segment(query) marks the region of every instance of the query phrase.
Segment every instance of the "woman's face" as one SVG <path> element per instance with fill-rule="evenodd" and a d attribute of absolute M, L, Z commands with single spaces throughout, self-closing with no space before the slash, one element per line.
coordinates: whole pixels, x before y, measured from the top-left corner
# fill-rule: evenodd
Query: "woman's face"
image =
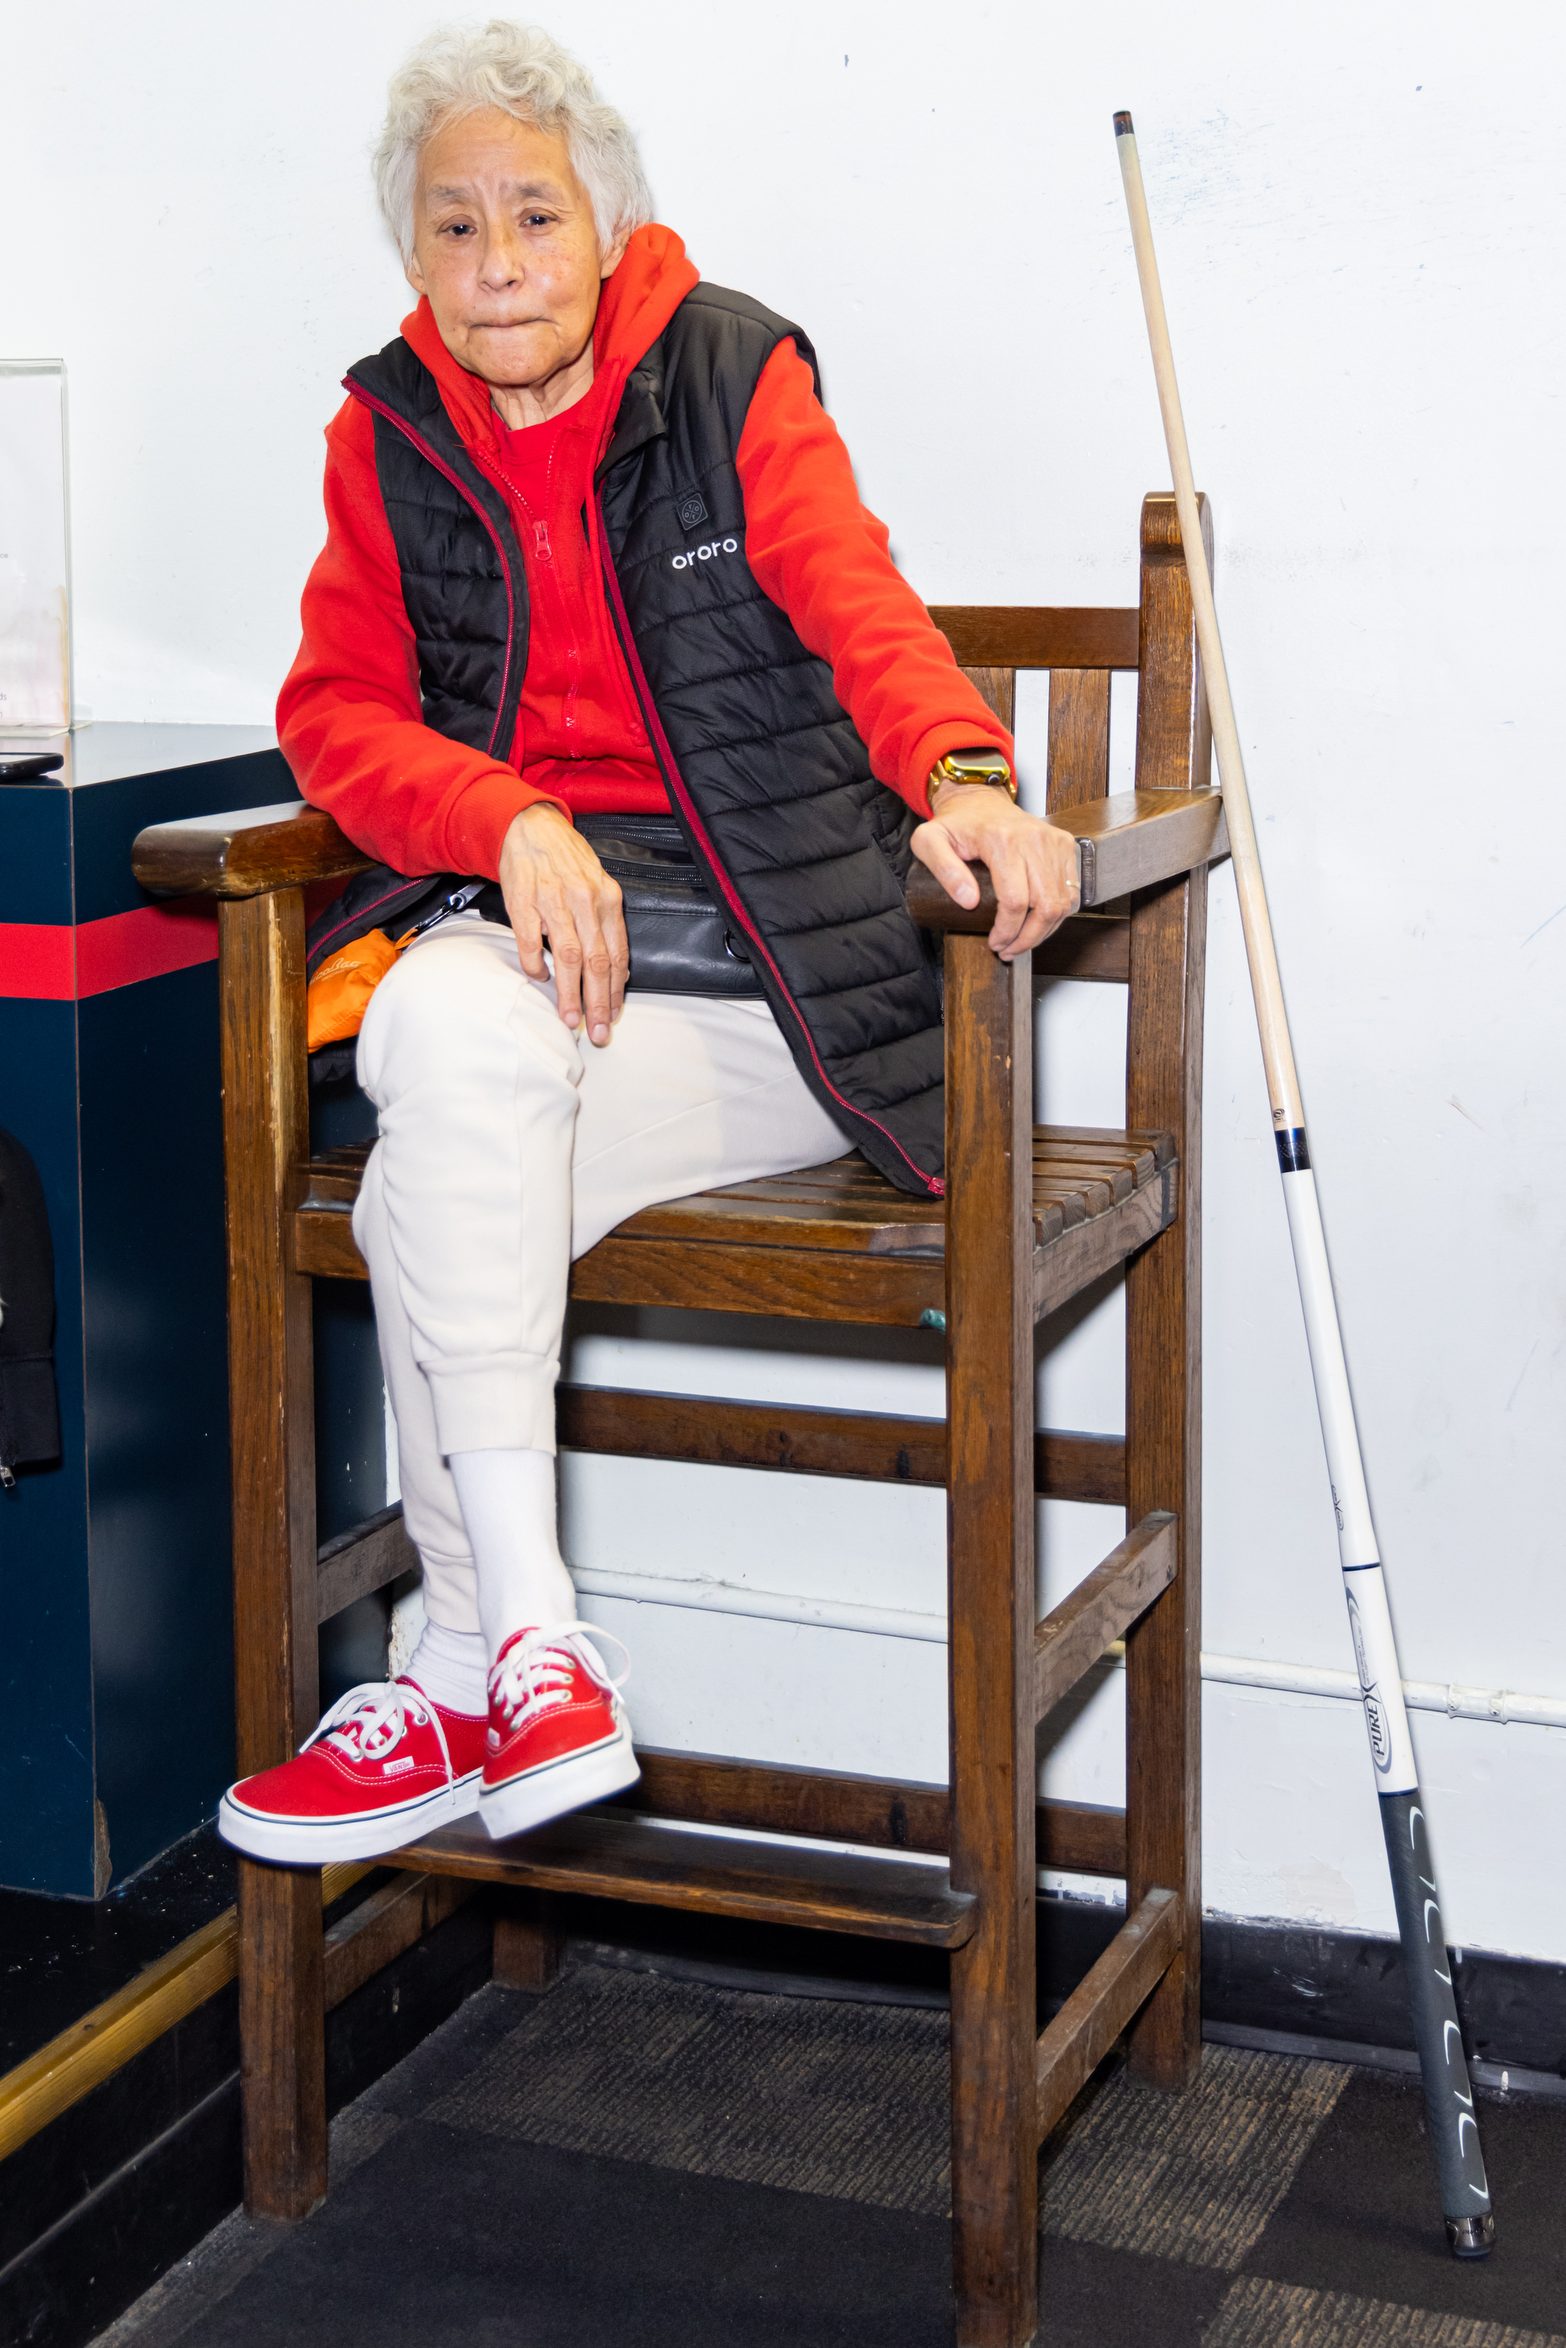
<path fill-rule="evenodd" d="M 496 388 L 539 391 L 575 368 L 588 348 L 602 283 L 624 254 L 624 236 L 607 249 L 600 242 L 590 201 L 571 164 L 564 136 L 527 125 L 499 109 L 483 109 L 436 131 L 421 151 L 415 200 L 414 255 L 407 273 L 415 290 L 428 297 L 442 340 L 460 364 Z"/>

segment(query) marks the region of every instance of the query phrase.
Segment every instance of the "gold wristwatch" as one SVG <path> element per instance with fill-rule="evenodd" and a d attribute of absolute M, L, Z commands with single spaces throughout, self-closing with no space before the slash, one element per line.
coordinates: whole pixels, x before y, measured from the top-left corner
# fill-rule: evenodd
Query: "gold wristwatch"
<path fill-rule="evenodd" d="M 1003 789 L 1015 803 L 1018 796 L 1017 785 L 1009 763 L 1003 755 L 990 746 L 950 751 L 938 761 L 931 772 L 929 784 L 933 809 L 935 789 L 943 785 L 976 785 Z"/>

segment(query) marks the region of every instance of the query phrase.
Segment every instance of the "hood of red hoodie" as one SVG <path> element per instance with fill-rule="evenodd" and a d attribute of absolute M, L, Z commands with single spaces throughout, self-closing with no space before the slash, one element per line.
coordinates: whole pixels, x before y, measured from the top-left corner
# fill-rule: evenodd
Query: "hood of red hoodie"
<path fill-rule="evenodd" d="M 603 284 L 593 331 L 596 388 L 608 377 L 602 389 L 605 442 L 627 377 L 663 331 L 679 305 L 698 282 L 698 272 L 688 258 L 681 237 L 658 223 L 634 230 L 619 264 Z M 426 296 L 402 324 L 403 337 L 435 378 L 447 413 L 464 442 L 476 456 L 493 456 L 495 413 L 488 383 L 460 365 L 444 344 Z"/>

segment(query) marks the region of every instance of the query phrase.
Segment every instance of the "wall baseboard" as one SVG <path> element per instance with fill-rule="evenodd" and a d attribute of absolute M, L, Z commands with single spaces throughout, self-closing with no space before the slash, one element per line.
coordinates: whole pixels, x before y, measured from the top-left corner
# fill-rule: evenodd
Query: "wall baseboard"
<path fill-rule="evenodd" d="M 1395 1939 L 1292 1923 L 1211 1916 L 1204 1924 L 1203 2016 L 1234 2043 L 1240 2031 L 1290 2035 L 1343 2058 L 1401 2068 L 1414 2061 L 1400 1948 Z M 1454 1992 L 1471 2061 L 1482 2084 L 1515 2088 L 1527 2085 L 1566 2087 L 1566 1964 L 1482 1951 L 1452 1950 Z"/>
<path fill-rule="evenodd" d="M 237 2205 L 241 2194 L 237 1995 L 230 1983 L 8 2157 L 0 2216 L 0 2341 L 26 2341 L 29 2348 L 82 2348 Z M 471 1901 L 357 1989 L 327 2017 L 328 2101 L 333 2112 L 362 2093 L 489 1978 L 490 1918 L 482 1903 Z"/>
<path fill-rule="evenodd" d="M 1210 1916 L 1204 1920 L 1203 2031 L 1212 2040 L 1399 2070 L 1415 2062 L 1396 1940 L 1286 1922 Z M 667 1966 L 738 1986 L 772 1987 L 794 1994 L 944 2004 L 945 1966 L 939 1954 L 805 1931 L 758 1933 L 756 1927 L 569 1900 L 561 1903 L 566 1930 L 580 1949 L 602 1961 Z M 1478 1951 L 1454 1951 L 1454 1985 L 1472 2063 L 1483 2086 L 1566 2091 L 1566 1965 Z M 1050 1892 L 1039 1900 L 1039 1974 L 1042 2000 L 1058 2006 L 1107 1946 L 1125 1916 L 1121 1906 Z"/>

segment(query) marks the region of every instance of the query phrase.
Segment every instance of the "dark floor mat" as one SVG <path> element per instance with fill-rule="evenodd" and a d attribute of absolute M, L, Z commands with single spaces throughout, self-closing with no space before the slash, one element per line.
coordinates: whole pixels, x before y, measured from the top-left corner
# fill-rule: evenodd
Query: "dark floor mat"
<path fill-rule="evenodd" d="M 1479 2114 L 1497 2218 L 1498 2246 L 1486 2262 L 1457 2262 L 1445 2248 L 1418 2084 L 1394 2075 L 1358 2072 L 1338 2102 L 1245 2265 L 1251 2274 L 1450 2315 L 1556 2333 L 1566 2330 L 1566 2103 L 1550 2099 L 1481 2100 Z"/>
<path fill-rule="evenodd" d="M 740 1992 L 600 1966 L 574 1971 L 432 2107 L 435 2118 L 513 2141 L 539 2143 L 939 2216 L 949 2209 L 947 2018 L 943 2012 Z"/>
<path fill-rule="evenodd" d="M 371 2335 L 380 2348 L 752 2348 L 950 2348 L 946 2228 L 938 2221 L 532 2145 L 508 2155 L 488 2137 L 424 2121 L 409 2123 L 281 2248 L 243 2278 L 225 2301 L 186 2331 L 179 2348 L 286 2348 Z"/>
<path fill-rule="evenodd" d="M 1343 2293 L 1305 2288 L 1248 2277 L 1239 2279 L 1227 2293 L 1215 2324 L 1202 2338 L 1201 2348 L 1566 2348 L 1561 2335 Z"/>
<path fill-rule="evenodd" d="M 339 2185 L 326 2206 L 262 2260 L 247 2259 L 223 2299 L 159 2340 L 183 2348 L 306 2348 L 369 2330 L 380 2348 L 951 2348 L 949 2231 L 941 2220 L 530 2144 L 508 2157 L 488 2136 L 417 2120 Z M 1065 2244 L 1049 2246 L 1042 2272 L 1050 2348 L 1191 2348 L 1220 2301 L 1225 2278 Z M 151 2336 L 125 2331 L 125 2348 L 151 2348 Z"/>
<path fill-rule="evenodd" d="M 1179 2096 L 1141 2083 L 1122 2069 L 1076 2112 L 1046 2153 L 1042 2190 L 1044 2230 L 1108 2248 L 1233 2271 L 1260 2237 L 1351 2076 L 1341 2065 L 1208 2046 L 1196 2082 Z"/>
<path fill-rule="evenodd" d="M 336 2125 L 334 2186 L 325 2206 L 292 2232 L 231 2220 L 107 2334 L 99 2348 L 309 2348 L 369 2326 L 380 2348 L 928 2348 L 950 2348 L 950 2235 L 943 2217 L 947 2128 L 943 2013 L 737 1990 L 619 1968 L 580 1966 L 542 2000 L 491 1989 L 474 1998 Z M 1482 2107 L 1503 2245 L 1489 2265 L 1459 2266 L 1444 2251 L 1415 2085 L 1291 2057 L 1209 2048 L 1195 2088 L 1166 2097 L 1113 2070 L 1101 2075 L 1044 2163 L 1041 2348 L 1566 2348 L 1566 2104 L 1519 2101 Z"/>

